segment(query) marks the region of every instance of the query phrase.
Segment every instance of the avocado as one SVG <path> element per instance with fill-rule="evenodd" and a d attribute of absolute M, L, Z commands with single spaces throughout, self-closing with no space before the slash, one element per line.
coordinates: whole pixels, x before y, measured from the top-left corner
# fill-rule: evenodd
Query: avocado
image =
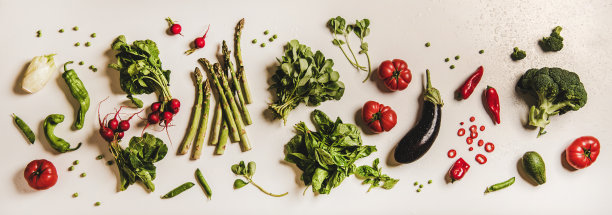
<path fill-rule="evenodd" d="M 546 183 L 545 164 L 542 158 L 538 153 L 533 151 L 529 151 L 524 154 L 522 158 L 522 164 L 526 173 L 540 185 Z"/>

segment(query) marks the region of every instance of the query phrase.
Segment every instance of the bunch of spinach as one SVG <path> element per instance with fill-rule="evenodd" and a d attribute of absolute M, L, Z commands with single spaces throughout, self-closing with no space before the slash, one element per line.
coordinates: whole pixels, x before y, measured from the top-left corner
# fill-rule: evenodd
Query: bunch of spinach
<path fill-rule="evenodd" d="M 364 82 L 370 78 L 371 72 L 371 64 L 370 57 L 368 53 L 369 48 L 368 43 L 364 41 L 364 38 L 369 35 L 370 31 L 369 27 L 370 23 L 370 19 L 356 20 L 355 24 L 351 24 L 347 25 L 345 19 L 340 16 L 336 16 L 338 17 L 332 18 L 328 21 L 327 26 L 330 30 L 332 34 L 334 39 L 331 41 L 334 45 L 339 47 L 342 52 L 347 59 L 353 66 L 359 70 L 367 71 L 368 73 L 367 77 L 362 81 Z M 353 31 L 360 40 L 360 49 L 359 54 L 365 54 L 367 58 L 368 64 L 367 70 L 365 66 L 360 65 L 350 45 L 348 36 Z M 345 44 L 348 49 L 352 57 L 352 59 L 349 57 L 343 47 Z M 344 37 L 344 40 L 338 37 L 339 35 Z"/>
<path fill-rule="evenodd" d="M 275 89 L 277 100 L 268 107 L 274 112 L 276 117 L 282 118 L 285 123 L 289 112 L 298 105 L 303 102 L 311 106 L 317 106 L 322 102 L 329 100 L 339 100 L 343 96 L 345 88 L 343 82 L 339 81 L 339 73 L 332 69 L 334 63 L 332 59 L 325 59 L 325 56 L 319 51 L 313 54 L 309 46 L 301 44 L 296 40 L 291 40 L 285 48 L 285 54 L 281 59 L 277 59 L 280 64 L 271 79 L 272 84 L 270 88 Z"/>
<path fill-rule="evenodd" d="M 155 42 L 148 40 L 135 40 L 131 46 L 127 43 L 124 35 L 119 35 L 111 45 L 112 49 L 119 52 L 116 56 L 117 62 L 108 66 L 120 72 L 120 85 L 123 91 L 127 93 L 130 100 L 138 107 L 142 107 L 142 101 L 132 95 L 149 94 L 157 91 L 162 102 L 166 102 L 172 99 L 168 86 L 171 71 L 162 69 L 162 64 L 159 55 L 159 51 Z"/>
<path fill-rule="evenodd" d="M 312 119 L 318 131 L 310 131 L 303 121 L 294 126 L 298 133 L 285 146 L 286 155 L 284 160 L 294 164 L 303 171 L 301 178 L 307 186 L 313 186 L 313 192 L 317 192 L 321 194 L 329 194 L 332 188 L 339 186 L 344 179 L 354 173 L 356 168 L 355 161 L 361 158 L 366 157 L 376 151 L 376 146 L 362 145 L 361 135 L 358 127 L 352 124 L 346 124 L 338 117 L 335 122 L 331 121 L 327 115 L 319 110 L 315 110 L 312 114 Z"/>
<path fill-rule="evenodd" d="M 399 180 L 392 178 L 385 174 L 381 173 L 382 168 L 378 166 L 379 160 L 378 158 L 374 160 L 372 167 L 364 165 L 358 167 L 355 173 L 357 177 L 365 179 L 362 184 L 370 184 L 368 191 L 369 192 L 372 188 L 380 186 L 385 189 L 392 189 Z M 381 185 L 382 182 L 382 187 Z"/>
<path fill-rule="evenodd" d="M 144 133 L 143 137 L 133 137 L 130 139 L 129 146 L 124 149 L 123 150 L 117 141 L 111 142 L 110 150 L 114 157 L 120 173 L 120 191 L 126 190 L 128 186 L 133 184 L 137 181 L 141 181 L 149 191 L 155 191 L 155 186 L 152 181 L 156 178 L 156 168 L 153 163 L 160 161 L 166 156 L 168 149 L 162 140 L 148 133 Z"/>

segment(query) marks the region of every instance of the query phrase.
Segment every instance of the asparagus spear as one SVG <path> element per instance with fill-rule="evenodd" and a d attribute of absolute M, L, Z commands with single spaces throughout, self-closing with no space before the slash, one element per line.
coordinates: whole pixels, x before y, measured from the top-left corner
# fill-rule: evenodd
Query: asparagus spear
<path fill-rule="evenodd" d="M 210 84 L 208 80 L 205 80 L 203 89 L 205 96 L 204 94 L 205 99 L 203 105 L 204 105 L 204 109 L 202 111 L 202 119 L 200 120 L 200 124 L 198 129 L 198 133 L 194 145 L 194 149 L 191 158 L 193 160 L 199 159 L 201 155 L 202 151 L 202 148 L 206 132 L 210 106 L 210 96 L 211 98 L 210 89 Z"/>
<path fill-rule="evenodd" d="M 220 135 L 218 140 L 218 144 L 216 145 L 215 154 L 220 155 L 224 154 L 224 150 L 225 150 L 228 137 L 228 129 L 227 122 L 223 121 L 223 123 L 221 127 Z"/>
<path fill-rule="evenodd" d="M 204 58 L 200 58 L 199 61 L 206 66 L 209 70 L 213 79 L 213 83 L 216 87 L 221 101 L 221 105 L 223 109 L 224 115 L 229 127 L 231 135 L 231 139 L 234 141 L 238 141 L 240 140 L 240 136 L 238 133 L 238 129 L 237 129 L 235 121 L 227 99 L 226 98 L 224 91 L 220 84 L 218 79 L 214 71 L 215 69 L 213 68 L 208 60 Z"/>
<path fill-rule="evenodd" d="M 221 68 L 219 64 L 215 62 L 214 67 L 215 72 L 218 77 L 217 78 L 221 79 L 221 85 L 225 91 L 224 95 L 226 96 L 226 101 L 228 101 L 231 108 L 238 131 L 240 138 L 240 143 L 242 151 L 248 151 L 252 148 L 244 127 L 244 124 L 240 113 L 236 104 L 236 101 L 229 86 L 229 84 L 225 76 L 221 74 Z"/>
<path fill-rule="evenodd" d="M 252 124 L 252 121 L 246 105 L 245 101 L 240 84 L 237 78 L 236 73 L 234 70 L 233 65 L 230 59 L 230 52 L 228 48 L 225 39 L 222 44 L 222 51 L 224 56 L 225 66 L 231 75 L 232 79 L 232 82 L 236 92 L 238 99 L 239 99 L 240 107 L 246 123 L 248 125 Z"/>
<path fill-rule="evenodd" d="M 201 105 L 203 97 L 203 91 L 202 82 L 203 76 L 199 69 L 196 66 L 194 74 L 196 81 L 196 100 L 194 104 L 191 122 L 189 126 L 189 129 L 181 144 L 179 147 L 178 155 L 182 155 L 186 154 L 195 136 L 198 126 L 199 121 L 200 123 Z"/>
<path fill-rule="evenodd" d="M 239 79 L 243 86 L 243 90 L 245 99 L 247 104 L 251 104 L 252 102 L 249 86 L 247 82 L 246 75 L 244 71 L 244 67 L 242 58 L 241 53 L 240 41 L 241 37 L 241 31 L 244 26 L 244 18 L 240 20 L 236 26 L 235 41 L 235 56 L 237 64 L 237 75 Z"/>
<path fill-rule="evenodd" d="M 221 125 L 223 121 L 222 110 L 220 103 L 217 103 L 214 114 L 215 114 L 213 121 L 212 136 L 211 134 L 210 141 L 210 145 L 217 145 L 219 138 L 219 134 L 221 127 Z"/>

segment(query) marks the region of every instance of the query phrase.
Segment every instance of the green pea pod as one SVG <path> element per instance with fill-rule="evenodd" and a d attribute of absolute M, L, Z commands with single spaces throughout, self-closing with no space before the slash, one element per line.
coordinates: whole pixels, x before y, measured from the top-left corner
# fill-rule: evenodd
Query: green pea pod
<path fill-rule="evenodd" d="M 56 126 L 60 123 L 64 121 L 64 115 L 60 114 L 52 114 L 47 116 L 43 124 L 44 132 L 47 140 L 52 148 L 61 153 L 77 150 L 81 145 L 83 143 L 79 143 L 75 148 L 70 148 L 70 143 L 69 143 L 63 139 L 58 137 L 54 135 L 54 130 Z"/>
<path fill-rule="evenodd" d="M 30 143 L 33 144 L 34 144 L 35 140 L 35 135 L 29 126 L 20 118 L 14 114 L 13 115 L 14 121 L 27 138 Z"/>
<path fill-rule="evenodd" d="M 515 181 L 515 177 L 513 177 L 503 182 L 498 183 L 488 187 L 487 188 L 485 192 L 486 193 L 487 193 L 503 189 L 512 185 Z"/>
<path fill-rule="evenodd" d="M 74 125 L 75 129 L 82 129 L 85 119 L 86 112 L 88 111 L 90 104 L 90 100 L 88 92 L 85 88 L 83 82 L 79 78 L 75 71 L 73 69 L 67 70 L 66 66 L 73 63 L 73 61 L 69 61 L 64 64 L 64 72 L 62 75 L 71 92 L 72 96 L 79 102 L 80 106 L 77 113 L 76 118 Z"/>
<path fill-rule="evenodd" d="M 166 199 L 171 198 L 178 195 L 183 192 L 189 189 L 195 185 L 195 184 L 191 182 L 187 182 L 172 190 L 166 194 L 162 196 L 161 195 L 161 199 Z"/>
<path fill-rule="evenodd" d="M 203 175 L 199 168 L 197 168 L 195 173 L 197 180 L 199 183 L 203 188 L 206 195 L 209 200 L 211 199 L 212 193 L 211 189 L 207 182 L 203 176 Z"/>

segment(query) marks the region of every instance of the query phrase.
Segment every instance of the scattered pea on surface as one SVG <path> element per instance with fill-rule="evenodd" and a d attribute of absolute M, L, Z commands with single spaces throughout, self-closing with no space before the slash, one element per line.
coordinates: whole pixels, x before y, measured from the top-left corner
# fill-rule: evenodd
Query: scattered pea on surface
<path fill-rule="evenodd" d="M 86 42 L 85 45 L 87 47 L 89 47 L 91 45 L 90 42 Z"/>
<path fill-rule="evenodd" d="M 79 27 L 78 26 L 74 26 L 73 29 L 74 31 L 78 31 L 79 29 Z"/>
<path fill-rule="evenodd" d="M 104 158 L 104 155 L 100 154 L 102 155 L 98 155 L 96 158 L 96 160 L 100 160 Z"/>
<path fill-rule="evenodd" d="M 428 180 L 428 184 L 431 184 L 432 182 L 432 180 Z"/>
<path fill-rule="evenodd" d="M 90 38 L 95 38 L 96 37 L 96 33 L 92 33 L 90 36 L 92 37 Z"/>
<path fill-rule="evenodd" d="M 81 61 L 77 64 L 82 65 L 84 65 L 84 63 L 85 62 Z"/>
<path fill-rule="evenodd" d="M 484 52 L 484 50 L 479 50 L 479 54 L 483 54 Z"/>
<path fill-rule="evenodd" d="M 261 46 L 262 47 L 266 47 L 266 44 L 265 43 L 261 43 L 260 47 Z"/>
<path fill-rule="evenodd" d="M 445 58 L 444 62 L 445 60 L 445 62 L 449 62 L 450 59 L 449 58 Z"/>
<path fill-rule="evenodd" d="M 274 40 L 275 39 L 271 37 L 270 39 L 269 37 L 269 42 L 273 42 Z"/>
<path fill-rule="evenodd" d="M 455 55 L 455 60 L 459 60 L 460 58 L 460 56 L 458 54 L 456 57 Z"/>
<path fill-rule="evenodd" d="M 264 35 L 268 35 L 269 34 L 269 30 L 265 30 L 264 33 Z"/>
<path fill-rule="evenodd" d="M 455 67 L 455 65 L 451 65 L 450 68 L 450 69 L 454 69 Z"/>
<path fill-rule="evenodd" d="M 114 162 L 112 160 L 108 160 L 110 161 L 107 161 L 107 165 L 110 165 L 108 166 L 113 165 Z"/>
<path fill-rule="evenodd" d="M 78 197 L 78 193 L 75 193 L 71 196 L 74 198 Z"/>
<path fill-rule="evenodd" d="M 78 42 L 73 45 L 77 47 L 80 46 L 80 42 Z"/>
<path fill-rule="evenodd" d="M 278 36 L 275 34 L 272 36 L 272 38 L 277 39 Z"/>
<path fill-rule="evenodd" d="M 414 186 L 417 186 L 418 184 L 419 183 L 415 181 L 414 184 Z"/>
<path fill-rule="evenodd" d="M 95 205 L 96 206 L 100 206 L 102 204 L 99 202 L 95 202 L 94 206 Z"/>
<path fill-rule="evenodd" d="M 41 30 L 38 30 L 36 33 L 36 37 L 41 37 Z"/>
<path fill-rule="evenodd" d="M 82 173 L 81 172 L 80 177 L 86 177 L 86 173 Z"/>
<path fill-rule="evenodd" d="M 421 184 L 420 183 L 419 188 L 423 188 L 423 184 Z"/>
<path fill-rule="evenodd" d="M 59 33 L 63 33 L 64 31 L 64 29 L 60 29 L 59 32 Z"/>
<path fill-rule="evenodd" d="M 421 192 L 421 189 L 417 189 L 416 192 Z"/>
<path fill-rule="evenodd" d="M 79 160 L 75 160 L 73 163 L 74 165 L 78 165 L 79 164 Z"/>
<path fill-rule="evenodd" d="M 69 171 L 73 171 L 74 170 L 74 166 L 70 166 L 68 169 Z"/>
<path fill-rule="evenodd" d="M 430 47 L 431 43 L 430 45 L 430 42 L 429 42 L 425 43 L 426 48 L 427 47 Z"/>
<path fill-rule="evenodd" d="M 252 42 L 254 44 L 258 43 L 257 42 L 257 39 L 253 39 Z"/>

